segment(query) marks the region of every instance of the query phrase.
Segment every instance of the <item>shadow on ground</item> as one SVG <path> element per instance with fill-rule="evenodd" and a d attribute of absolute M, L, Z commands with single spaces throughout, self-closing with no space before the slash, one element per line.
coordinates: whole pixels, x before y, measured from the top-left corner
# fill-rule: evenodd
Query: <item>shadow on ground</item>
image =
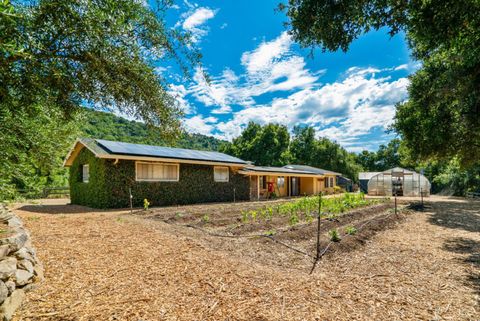
<path fill-rule="evenodd" d="M 462 229 L 469 232 L 480 232 L 480 202 L 473 201 L 467 202 L 447 202 L 436 203 L 435 209 L 441 207 L 441 210 L 435 210 L 433 214 L 429 217 L 429 222 L 433 224 L 449 228 L 458 229 Z"/>
<path fill-rule="evenodd" d="M 93 209 L 88 207 L 76 205 L 44 205 L 38 204 L 40 205 L 24 205 L 17 208 L 17 210 L 34 213 L 41 214 L 82 214 L 90 213 L 93 211 L 98 212 L 103 210 Z"/>
<path fill-rule="evenodd" d="M 464 255 L 458 259 L 468 266 L 475 267 L 472 271 L 466 278 L 464 282 L 467 286 L 472 288 L 475 292 L 480 295 L 480 273 L 476 272 L 480 266 L 480 242 L 472 239 L 464 238 L 460 237 L 450 239 L 445 242 L 443 248 L 444 250 Z"/>

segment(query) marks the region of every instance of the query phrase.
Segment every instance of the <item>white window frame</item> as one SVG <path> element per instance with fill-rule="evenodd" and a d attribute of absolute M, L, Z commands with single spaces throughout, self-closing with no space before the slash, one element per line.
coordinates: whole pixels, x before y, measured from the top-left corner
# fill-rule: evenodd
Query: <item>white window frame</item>
<path fill-rule="evenodd" d="M 180 177 L 179 168 L 180 167 L 178 163 L 155 162 L 137 161 L 136 161 L 135 164 L 135 177 L 136 181 L 143 182 L 178 182 Z M 163 165 L 176 166 L 177 171 L 177 175 L 176 179 L 172 180 L 168 179 L 142 179 L 138 178 L 138 164 L 157 165 Z"/>
<path fill-rule="evenodd" d="M 285 186 L 285 177 L 283 176 L 278 176 L 277 179 L 277 187 L 280 188 L 284 188 Z M 280 186 L 279 182 L 279 179 L 282 179 L 283 182 Z"/>
<path fill-rule="evenodd" d="M 88 183 L 89 181 L 90 174 L 89 171 L 89 164 L 83 164 L 82 167 L 82 182 L 84 183 Z M 85 179 L 85 169 L 87 169 L 88 175 L 87 179 Z"/>
<path fill-rule="evenodd" d="M 229 181 L 230 170 L 228 166 L 214 166 L 214 180 L 215 182 L 224 183 L 228 183 Z M 218 169 L 227 169 L 227 180 L 219 180 L 215 179 L 215 171 Z"/>

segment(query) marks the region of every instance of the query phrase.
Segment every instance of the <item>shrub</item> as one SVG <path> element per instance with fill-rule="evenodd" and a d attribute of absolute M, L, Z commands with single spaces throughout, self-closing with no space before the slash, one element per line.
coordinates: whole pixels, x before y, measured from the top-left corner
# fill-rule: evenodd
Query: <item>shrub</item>
<path fill-rule="evenodd" d="M 243 209 L 241 213 L 242 215 L 242 219 L 241 219 L 243 223 L 247 223 L 249 218 L 249 212 L 244 210 Z"/>
<path fill-rule="evenodd" d="M 298 224 L 299 223 L 299 219 L 298 215 L 294 212 L 292 212 L 289 218 L 289 224 L 293 226 L 294 225 Z"/>
<path fill-rule="evenodd" d="M 341 239 L 341 238 L 337 229 L 333 229 L 328 232 L 328 233 L 331 241 L 335 242 L 339 242 Z"/>
<path fill-rule="evenodd" d="M 202 216 L 202 221 L 206 223 L 208 223 L 210 219 L 209 218 L 208 214 L 206 214 Z"/>
<path fill-rule="evenodd" d="M 148 211 L 150 203 L 148 200 L 148 199 L 145 198 L 143 202 L 144 210 L 147 211 Z"/>
<path fill-rule="evenodd" d="M 267 231 L 263 234 L 266 236 L 272 236 L 276 234 L 276 231 L 274 230 L 271 230 Z"/>
<path fill-rule="evenodd" d="M 355 235 L 357 233 L 357 229 L 353 226 L 347 226 L 345 229 L 345 233 L 349 235 Z"/>

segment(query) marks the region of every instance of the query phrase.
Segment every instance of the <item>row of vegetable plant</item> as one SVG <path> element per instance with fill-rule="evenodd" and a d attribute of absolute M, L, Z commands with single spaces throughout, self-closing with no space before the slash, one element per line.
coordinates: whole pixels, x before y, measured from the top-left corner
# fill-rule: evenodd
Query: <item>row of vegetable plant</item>
<path fill-rule="evenodd" d="M 301 222 L 311 222 L 317 216 L 319 207 L 320 196 L 306 196 L 289 202 L 265 207 L 257 210 L 242 211 L 242 221 L 245 223 L 252 221 L 266 221 L 270 220 L 275 216 L 279 216 L 288 217 L 289 225 L 295 225 Z M 333 218 L 351 209 L 375 204 L 385 201 L 381 199 L 366 199 L 364 193 L 346 193 L 342 195 L 330 198 L 321 197 L 321 216 L 326 217 Z"/>

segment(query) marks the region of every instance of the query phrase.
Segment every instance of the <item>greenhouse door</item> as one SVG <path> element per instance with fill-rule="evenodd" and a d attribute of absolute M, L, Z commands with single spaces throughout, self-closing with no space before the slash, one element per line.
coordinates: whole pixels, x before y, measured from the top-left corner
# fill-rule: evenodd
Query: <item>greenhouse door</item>
<path fill-rule="evenodd" d="M 403 175 L 401 176 L 392 175 L 392 196 L 396 195 L 397 196 L 403 196 L 404 192 L 404 179 Z"/>

